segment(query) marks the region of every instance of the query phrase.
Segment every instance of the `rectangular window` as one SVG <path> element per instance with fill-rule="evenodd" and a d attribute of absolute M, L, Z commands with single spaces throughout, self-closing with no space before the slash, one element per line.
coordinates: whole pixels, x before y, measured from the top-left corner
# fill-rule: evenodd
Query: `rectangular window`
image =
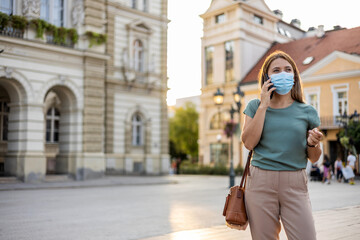
<path fill-rule="evenodd" d="M 132 8 L 135 9 L 137 8 L 137 0 L 132 0 Z"/>
<path fill-rule="evenodd" d="M 3 126 L 2 133 L 2 139 L 3 141 L 7 141 L 8 139 L 8 115 L 4 115 L 2 121 L 2 128 Z"/>
<path fill-rule="evenodd" d="M 227 165 L 229 158 L 229 145 L 226 143 L 214 143 L 210 144 L 210 161 L 211 163 Z"/>
<path fill-rule="evenodd" d="M 7 141 L 8 139 L 8 115 L 10 111 L 7 101 L 2 100 L 1 102 L 0 100 L 0 140 L 3 141 Z"/>
<path fill-rule="evenodd" d="M 49 15 L 50 17 L 49 10 L 50 12 L 49 4 L 49 0 L 41 0 L 40 17 L 42 19 L 49 22 L 50 20 Z"/>
<path fill-rule="evenodd" d="M 9 15 L 12 14 L 13 14 L 13 0 L 1 0 L 0 3 L 0 12 L 2 12 Z"/>
<path fill-rule="evenodd" d="M 213 82 L 213 61 L 214 47 L 212 46 L 210 46 L 205 48 L 205 79 L 206 77 L 205 81 L 206 85 L 212 84 Z"/>
<path fill-rule="evenodd" d="M 345 112 L 348 113 L 347 110 L 348 103 L 347 100 L 347 92 L 345 91 L 340 91 L 342 92 L 337 92 L 337 99 L 338 111 L 338 115 L 344 115 Z"/>
<path fill-rule="evenodd" d="M 316 94 L 309 94 L 308 101 L 308 103 L 314 107 L 317 111 L 319 111 L 318 100 L 318 95 Z"/>
<path fill-rule="evenodd" d="M 62 0 L 56 0 L 54 1 L 53 16 L 53 21 L 54 25 L 58 26 L 64 26 L 64 1 Z"/>
<path fill-rule="evenodd" d="M 263 25 L 263 18 L 261 16 L 255 15 L 254 16 L 254 22 L 255 22 L 259 24 Z"/>
<path fill-rule="evenodd" d="M 225 81 L 228 82 L 234 81 L 234 66 L 233 62 L 234 50 L 233 41 L 227 41 L 229 42 L 225 42 Z"/>
<path fill-rule="evenodd" d="M 41 0 L 40 14 L 40 18 L 58 27 L 63 27 L 64 25 L 64 0 L 56 0 L 52 1 L 46 0 Z"/>
<path fill-rule="evenodd" d="M 51 142 L 51 120 L 49 119 L 47 120 L 46 121 L 46 142 Z"/>
<path fill-rule="evenodd" d="M 146 12 L 148 11 L 148 0 L 143 0 L 143 11 Z"/>
<path fill-rule="evenodd" d="M 223 12 L 222 14 L 216 15 L 215 18 L 215 23 L 217 24 L 225 22 L 225 15 Z"/>

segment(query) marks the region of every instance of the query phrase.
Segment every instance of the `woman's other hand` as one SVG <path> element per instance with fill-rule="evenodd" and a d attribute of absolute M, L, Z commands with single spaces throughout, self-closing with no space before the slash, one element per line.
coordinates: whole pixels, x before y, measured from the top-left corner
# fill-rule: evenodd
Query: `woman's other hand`
<path fill-rule="evenodd" d="M 308 131 L 308 133 L 307 144 L 313 146 L 317 146 L 322 139 L 323 138 L 323 134 L 316 128 L 313 129 Z"/>

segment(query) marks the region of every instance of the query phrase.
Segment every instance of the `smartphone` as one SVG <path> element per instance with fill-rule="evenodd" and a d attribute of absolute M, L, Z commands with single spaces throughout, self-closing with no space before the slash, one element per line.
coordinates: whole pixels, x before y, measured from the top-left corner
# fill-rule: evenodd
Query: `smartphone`
<path fill-rule="evenodd" d="M 269 77 L 267 73 L 265 73 L 266 81 L 270 78 Z M 270 99 L 272 99 L 274 92 L 275 91 L 273 91 L 270 96 Z M 273 86 L 273 85 L 269 87 L 268 90 L 269 91 Z"/>

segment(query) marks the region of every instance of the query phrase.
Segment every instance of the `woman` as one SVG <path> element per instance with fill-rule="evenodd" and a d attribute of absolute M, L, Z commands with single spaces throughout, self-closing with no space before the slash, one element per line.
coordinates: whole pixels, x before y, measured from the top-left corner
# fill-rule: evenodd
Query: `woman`
<path fill-rule="evenodd" d="M 343 176 L 342 171 L 342 167 L 343 167 L 341 158 L 339 157 L 338 156 L 334 164 L 336 179 L 337 177 L 338 182 L 341 182 Z"/>
<path fill-rule="evenodd" d="M 323 163 L 323 177 L 322 181 L 324 184 L 324 182 L 328 184 L 330 184 L 331 178 L 331 173 L 330 169 L 331 165 L 330 161 L 327 155 L 325 153 Z"/>
<path fill-rule="evenodd" d="M 250 101 L 245 110 L 245 121 L 242 136 L 242 141 L 247 149 L 253 149 L 254 153 L 250 168 L 250 174 L 247 179 L 245 198 L 246 206 L 253 240 L 264 239 L 277 239 L 281 228 L 280 218 L 285 229 L 288 239 L 304 239 L 309 240 L 316 239 L 316 235 L 307 186 L 307 178 L 305 170 L 308 158 L 312 163 L 317 161 L 322 153 L 318 142 L 322 139 L 322 133 L 316 129 L 321 124 L 316 110 L 303 102 L 301 82 L 299 73 L 295 63 L 290 56 L 281 51 L 276 51 L 267 57 L 259 73 L 259 80 L 261 87 L 261 98 Z"/>

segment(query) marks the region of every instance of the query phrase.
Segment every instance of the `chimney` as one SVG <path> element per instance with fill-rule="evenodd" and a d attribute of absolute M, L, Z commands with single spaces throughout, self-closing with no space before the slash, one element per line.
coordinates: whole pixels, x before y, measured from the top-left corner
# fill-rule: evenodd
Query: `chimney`
<path fill-rule="evenodd" d="M 306 33 L 306 37 L 311 37 L 315 36 L 317 31 L 315 27 L 309 27 L 309 28 Z"/>
<path fill-rule="evenodd" d="M 277 9 L 272 12 L 281 19 L 283 18 L 283 14 L 281 10 Z"/>
<path fill-rule="evenodd" d="M 319 38 L 323 37 L 325 35 L 324 26 L 325 25 L 318 25 L 317 31 L 316 32 L 316 36 Z"/>
<path fill-rule="evenodd" d="M 290 24 L 298 28 L 300 28 L 301 24 L 300 20 L 298 19 L 292 19 Z"/>

